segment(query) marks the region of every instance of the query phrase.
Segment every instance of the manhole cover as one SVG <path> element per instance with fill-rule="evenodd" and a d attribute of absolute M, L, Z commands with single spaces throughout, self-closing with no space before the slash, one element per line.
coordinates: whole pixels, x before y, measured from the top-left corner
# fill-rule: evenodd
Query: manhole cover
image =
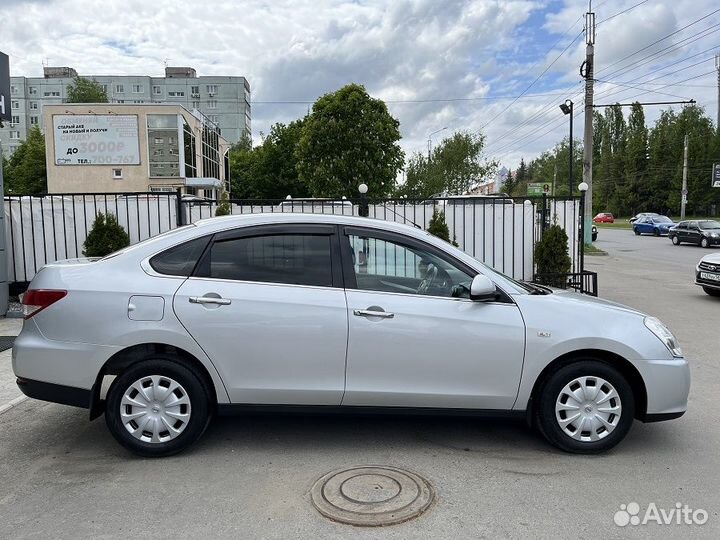
<path fill-rule="evenodd" d="M 322 515 L 338 522 L 359 526 L 380 526 L 397 524 L 419 516 L 431 505 L 434 499 L 434 492 L 429 482 L 418 475 L 398 468 L 381 466 L 360 466 L 328 473 L 318 480 L 311 489 L 312 503 Z"/>

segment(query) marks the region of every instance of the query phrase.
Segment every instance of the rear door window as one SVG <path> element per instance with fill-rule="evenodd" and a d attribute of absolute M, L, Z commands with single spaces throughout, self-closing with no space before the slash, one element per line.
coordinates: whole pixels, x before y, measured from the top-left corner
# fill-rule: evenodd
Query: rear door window
<path fill-rule="evenodd" d="M 211 237 L 206 235 L 206 237 L 198 238 L 170 248 L 150 259 L 150 265 L 156 272 L 166 275 L 187 277 L 191 275 Z"/>

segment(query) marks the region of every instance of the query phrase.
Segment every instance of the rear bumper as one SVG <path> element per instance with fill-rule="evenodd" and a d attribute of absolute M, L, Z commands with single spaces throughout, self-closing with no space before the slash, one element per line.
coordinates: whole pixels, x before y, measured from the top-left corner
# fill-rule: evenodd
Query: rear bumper
<path fill-rule="evenodd" d="M 92 391 L 90 390 L 33 380 L 17 377 L 17 384 L 20 390 L 27 396 L 35 399 L 67 405 L 83 408 L 90 408 Z"/>

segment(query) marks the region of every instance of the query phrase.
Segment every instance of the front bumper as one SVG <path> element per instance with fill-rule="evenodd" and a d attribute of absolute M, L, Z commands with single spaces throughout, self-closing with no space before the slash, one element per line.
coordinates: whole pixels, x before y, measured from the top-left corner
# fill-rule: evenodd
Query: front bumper
<path fill-rule="evenodd" d="M 651 360 L 635 363 L 645 384 L 647 396 L 647 408 L 644 416 L 639 419 L 645 422 L 653 422 L 678 418 L 686 412 L 691 379 L 689 365 L 685 358 L 675 358 L 667 360 Z"/>
<path fill-rule="evenodd" d="M 17 383 L 18 387 L 26 396 L 40 400 L 83 408 L 90 408 L 92 391 L 90 390 L 33 380 L 17 377 Z"/>
<path fill-rule="evenodd" d="M 695 277 L 695 284 L 702 287 L 716 290 L 720 290 L 720 281 L 705 279 L 701 277 L 701 272 L 708 274 L 716 275 L 720 276 L 720 273 L 712 272 L 705 270 L 696 270 Z"/>

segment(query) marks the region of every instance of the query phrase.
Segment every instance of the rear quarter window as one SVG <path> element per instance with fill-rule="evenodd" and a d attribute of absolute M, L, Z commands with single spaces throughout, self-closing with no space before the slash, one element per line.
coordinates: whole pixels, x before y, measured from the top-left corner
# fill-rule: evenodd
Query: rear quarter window
<path fill-rule="evenodd" d="M 149 262 L 151 267 L 157 272 L 161 274 L 175 276 L 189 277 L 192 273 L 198 261 L 202 255 L 210 239 L 210 235 L 205 237 L 198 238 L 170 248 L 152 257 Z"/>

